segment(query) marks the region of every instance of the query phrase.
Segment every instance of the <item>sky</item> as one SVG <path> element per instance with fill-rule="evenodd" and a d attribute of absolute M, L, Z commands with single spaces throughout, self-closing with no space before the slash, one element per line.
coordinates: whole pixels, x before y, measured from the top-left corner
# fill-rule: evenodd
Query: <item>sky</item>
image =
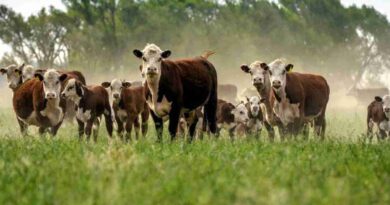
<path fill-rule="evenodd" d="M 41 8 L 44 7 L 48 8 L 51 5 L 55 7 L 60 9 L 65 10 L 65 8 L 61 1 L 62 0 L 0 0 L 0 4 L 4 4 L 8 7 L 10 7 L 17 12 L 21 13 L 25 17 L 38 13 Z M 372 6 L 379 11 L 387 16 L 388 19 L 390 19 L 390 0 L 340 0 L 345 6 L 349 6 L 354 5 L 360 6 L 364 4 Z M 9 52 L 10 48 L 6 45 L 0 41 L 0 56 L 2 56 L 4 52 Z M 271 0 L 274 1 L 276 0 Z"/>

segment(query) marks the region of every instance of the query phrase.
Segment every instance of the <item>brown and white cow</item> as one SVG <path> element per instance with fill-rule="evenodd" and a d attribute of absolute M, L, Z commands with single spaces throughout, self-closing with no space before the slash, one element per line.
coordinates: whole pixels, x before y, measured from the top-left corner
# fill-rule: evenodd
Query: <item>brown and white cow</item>
<path fill-rule="evenodd" d="M 118 134 L 122 137 L 123 131 L 125 127 L 126 132 L 125 136 L 126 140 L 130 140 L 132 127 L 134 126 L 135 130 L 135 136 L 138 141 L 140 127 L 139 118 L 141 114 L 142 126 L 142 134 L 144 138 L 147 134 L 148 126 L 149 112 L 149 108 L 146 102 L 145 93 L 145 88 L 142 86 L 134 86 L 129 82 L 128 82 L 115 79 L 110 82 L 102 82 L 102 87 L 109 88 L 113 99 L 113 108 L 115 117 L 118 127 Z"/>
<path fill-rule="evenodd" d="M 145 78 L 146 90 L 147 99 L 156 128 L 158 137 L 158 142 L 162 140 L 163 121 L 162 117 L 169 116 L 169 125 L 168 129 L 171 136 L 171 140 L 175 139 L 180 116 L 184 113 L 194 110 L 200 106 L 204 106 L 204 114 L 211 132 L 215 134 L 216 130 L 217 89 L 217 74 L 214 67 L 205 57 L 201 57 L 172 61 L 167 59 L 171 54 L 170 50 L 163 51 L 157 46 L 153 44 L 147 44 L 143 50 L 133 50 L 135 56 L 142 60 L 142 74 Z M 190 136 L 190 140 L 192 140 L 196 129 L 196 122 L 189 128 Z"/>
<path fill-rule="evenodd" d="M 65 101 L 60 99 L 61 82 L 65 80 L 67 76 L 66 74 L 59 74 L 55 69 L 50 69 L 43 75 L 39 74 L 35 74 L 36 79 L 29 80 L 15 88 L 13 98 L 13 106 L 22 134 L 26 134 L 29 125 L 34 125 L 39 127 L 39 133 L 43 134 L 46 129 L 50 127 L 50 133 L 55 136 L 63 120 L 65 107 Z"/>
<path fill-rule="evenodd" d="M 380 97 L 376 96 L 374 101 L 370 103 L 367 109 L 367 136 L 371 141 L 373 137 L 373 133 L 374 124 L 376 124 L 378 128 L 379 131 L 378 140 L 382 140 L 386 138 L 388 136 L 390 136 L 390 95 L 385 95 L 384 97 Z"/>
<path fill-rule="evenodd" d="M 245 135 L 247 129 L 246 124 L 248 123 L 249 119 L 248 110 L 245 104 L 242 102 L 235 106 L 231 103 L 224 100 L 218 99 L 217 116 L 218 135 L 222 128 L 226 129 L 228 132 L 230 137 L 233 138 L 234 134 L 240 136 Z"/>
<path fill-rule="evenodd" d="M 24 81 L 23 80 L 23 72 L 25 65 L 25 64 L 18 66 L 14 64 L 12 64 L 5 68 L 1 68 L 0 71 L 2 75 L 6 74 L 7 76 L 8 87 L 13 90 L 17 89 Z"/>
<path fill-rule="evenodd" d="M 284 140 L 284 135 L 281 130 L 283 129 L 279 119 L 275 115 L 273 109 L 275 101 L 275 97 L 271 86 L 270 75 L 268 67 L 266 63 L 259 61 L 255 61 L 249 65 L 245 65 L 245 64 L 241 66 L 241 70 L 251 75 L 252 84 L 256 89 L 261 98 L 262 106 L 261 107 L 264 121 L 264 125 L 268 133 L 270 141 L 274 141 L 275 134 L 274 130 L 274 126 L 278 126 L 280 135 L 282 140 Z"/>
<path fill-rule="evenodd" d="M 76 104 L 77 112 L 76 116 L 79 126 L 79 134 L 80 140 L 85 132 L 88 141 L 89 139 L 93 128 L 93 133 L 94 141 L 96 142 L 101 119 L 102 115 L 104 115 L 106 127 L 108 133 L 110 137 L 112 137 L 113 125 L 112 119 L 111 108 L 109 101 L 109 96 L 107 92 L 104 87 L 100 86 L 86 86 L 81 82 L 73 78 L 68 81 L 65 86 L 61 94 L 63 98 L 68 99 L 72 101 Z"/>
<path fill-rule="evenodd" d="M 247 101 L 246 106 L 247 107 L 249 120 L 247 124 L 248 133 L 250 134 L 254 134 L 256 138 L 259 138 L 259 136 L 263 126 L 263 114 L 261 108 L 261 101 L 260 97 L 255 95 L 256 96 L 247 97 Z"/>
<path fill-rule="evenodd" d="M 282 59 L 277 59 L 268 65 L 270 74 L 270 79 L 276 100 L 274 106 L 274 111 L 277 116 L 290 133 L 296 135 L 301 131 L 305 124 L 314 121 L 314 127 L 317 135 L 324 139 L 326 125 L 325 116 L 326 109 L 329 98 L 330 90 L 327 82 L 325 78 L 319 75 L 307 74 L 292 72 L 291 71 L 294 65 L 285 63 Z"/>

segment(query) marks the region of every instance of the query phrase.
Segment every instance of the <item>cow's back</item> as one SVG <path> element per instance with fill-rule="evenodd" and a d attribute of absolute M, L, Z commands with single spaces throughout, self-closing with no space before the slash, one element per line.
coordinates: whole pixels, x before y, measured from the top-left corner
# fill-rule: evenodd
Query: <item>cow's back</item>
<path fill-rule="evenodd" d="M 367 117 L 367 121 L 368 123 L 370 119 L 371 120 L 377 123 L 379 123 L 385 119 L 385 113 L 383 111 L 382 102 L 379 102 L 374 100 L 374 101 L 370 103 L 367 109 L 367 113 L 368 113 Z"/>
<path fill-rule="evenodd" d="M 20 86 L 14 93 L 13 100 L 13 104 L 14 110 L 18 117 L 25 119 L 29 117 L 30 116 L 34 109 L 34 94 L 39 94 L 39 91 L 43 90 L 42 89 L 41 82 L 37 79 L 32 79 L 28 81 L 27 81 Z"/>

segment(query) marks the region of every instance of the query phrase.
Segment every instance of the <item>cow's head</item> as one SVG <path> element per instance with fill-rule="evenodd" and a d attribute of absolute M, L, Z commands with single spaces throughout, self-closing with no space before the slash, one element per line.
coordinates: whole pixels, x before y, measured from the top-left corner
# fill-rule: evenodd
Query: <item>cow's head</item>
<path fill-rule="evenodd" d="M 22 71 L 22 76 L 23 82 L 25 82 L 30 79 L 34 78 L 35 70 L 33 66 L 29 65 L 28 65 L 24 67 Z"/>
<path fill-rule="evenodd" d="M 385 96 L 381 98 L 382 97 L 375 97 L 375 100 L 379 102 L 382 102 L 383 110 L 387 118 L 390 119 L 390 95 L 385 95 Z"/>
<path fill-rule="evenodd" d="M 101 85 L 105 88 L 110 88 L 110 91 L 112 96 L 114 100 L 115 101 L 119 101 L 121 95 L 122 89 L 127 88 L 131 86 L 131 83 L 126 81 L 122 81 L 117 79 L 115 79 L 110 82 L 103 82 Z"/>
<path fill-rule="evenodd" d="M 52 99 L 56 99 L 59 97 L 61 90 L 61 82 L 62 82 L 67 78 L 67 74 L 61 74 L 54 69 L 48 69 L 43 75 L 40 73 L 36 73 L 33 75 L 39 79 L 39 80 L 43 82 L 44 95 L 45 99 L 52 100 Z"/>
<path fill-rule="evenodd" d="M 268 82 L 269 84 L 269 75 L 268 68 L 267 64 L 259 61 L 256 61 L 254 62 L 248 66 L 249 65 L 243 65 L 241 66 L 241 70 L 245 72 L 250 74 L 252 79 L 252 83 L 257 89 L 261 89 L 265 87 Z"/>
<path fill-rule="evenodd" d="M 158 82 L 160 78 L 161 74 L 161 64 L 163 60 L 164 59 L 168 58 L 171 54 L 171 50 L 162 51 L 159 47 L 154 44 L 147 44 L 145 48 L 141 51 L 137 49 L 133 51 L 133 53 L 137 58 L 142 59 L 141 72 L 142 76 L 149 82 Z"/>
<path fill-rule="evenodd" d="M 231 112 L 234 116 L 234 119 L 236 123 L 247 123 L 245 122 L 249 121 L 248 111 L 244 103 L 242 102 L 236 106 Z"/>
<path fill-rule="evenodd" d="M 293 65 L 291 64 L 286 64 L 283 60 L 279 59 L 277 59 L 268 65 L 270 70 L 270 77 L 272 86 L 275 91 L 280 91 L 280 90 L 285 88 L 286 84 L 286 76 L 287 72 L 291 71 L 293 67 Z"/>
<path fill-rule="evenodd" d="M 256 96 L 251 96 L 253 97 L 247 98 L 247 99 L 250 111 L 253 117 L 257 117 L 259 113 L 260 109 L 261 100 L 260 97 Z"/>
<path fill-rule="evenodd" d="M 69 80 L 68 80 L 61 94 L 61 97 L 67 99 L 69 99 L 75 102 L 75 103 L 79 103 L 78 102 L 84 94 L 84 85 L 79 81 L 73 78 Z"/>
<path fill-rule="evenodd" d="M 1 68 L 0 71 L 2 75 L 6 74 L 9 88 L 14 89 L 15 89 L 21 85 L 23 81 L 22 78 L 22 74 L 24 66 L 24 64 L 23 64 L 20 66 L 18 66 L 14 64 L 12 64 L 5 68 Z"/>

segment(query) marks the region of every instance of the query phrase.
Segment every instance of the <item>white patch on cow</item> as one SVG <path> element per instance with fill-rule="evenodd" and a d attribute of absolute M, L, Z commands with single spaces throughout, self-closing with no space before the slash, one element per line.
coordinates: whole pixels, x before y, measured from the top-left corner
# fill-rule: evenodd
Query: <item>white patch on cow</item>
<path fill-rule="evenodd" d="M 22 76 L 23 82 L 25 82 L 30 79 L 34 78 L 35 71 L 34 67 L 30 66 L 32 65 L 28 65 L 24 67 L 22 71 Z"/>
<path fill-rule="evenodd" d="M 78 106 L 81 99 L 81 96 L 77 95 L 76 88 L 76 80 L 74 79 L 70 79 L 65 86 L 64 90 L 63 90 L 62 94 L 66 99 L 70 100 L 76 104 Z M 83 96 L 84 92 L 82 89 L 82 94 Z"/>
<path fill-rule="evenodd" d="M 277 88 L 277 89 L 273 87 L 274 90 L 277 91 L 284 90 L 286 85 L 286 72 L 287 74 L 286 68 L 287 64 L 281 59 L 277 59 L 268 65 L 270 70 L 271 75 L 270 76 L 270 80 L 272 85 L 276 83 L 276 82 L 280 83 L 280 88 Z"/>
<path fill-rule="evenodd" d="M 383 110 L 387 119 L 390 119 L 390 95 L 387 95 L 383 96 L 382 100 L 383 102 Z"/>
<path fill-rule="evenodd" d="M 91 110 L 83 110 L 82 108 L 79 108 L 77 109 L 76 118 L 79 119 L 81 122 L 82 120 L 85 124 L 91 117 Z"/>
<path fill-rule="evenodd" d="M 64 113 L 62 109 L 59 105 L 60 104 L 60 100 L 57 96 L 57 98 L 50 100 L 47 101 L 45 109 L 41 111 L 40 112 L 41 115 L 48 118 L 52 126 L 59 124 L 58 123 L 63 120 L 64 117 Z"/>
<path fill-rule="evenodd" d="M 385 120 L 381 122 L 380 121 L 379 127 L 380 129 L 386 131 L 390 131 L 390 121 Z"/>
<path fill-rule="evenodd" d="M 277 117 L 279 117 L 281 121 L 285 126 L 289 124 L 290 123 L 294 122 L 294 120 L 300 117 L 299 103 L 295 104 L 291 104 L 288 99 L 284 96 L 283 95 L 281 102 L 277 102 L 277 100 L 274 104 L 274 111 Z"/>
<path fill-rule="evenodd" d="M 241 103 L 237 105 L 231 112 L 234 116 L 234 119 L 235 123 L 246 123 L 249 119 L 248 111 L 244 103 Z"/>
<path fill-rule="evenodd" d="M 123 88 L 122 81 L 117 79 L 115 79 L 111 81 L 110 86 L 110 91 L 112 96 L 115 103 L 118 103 L 120 101 L 121 93 Z M 113 97 L 115 96 L 118 96 L 118 98 Z"/>
<path fill-rule="evenodd" d="M 252 119 L 250 119 L 247 124 L 247 126 L 249 129 L 250 130 L 254 133 L 258 132 L 262 129 L 263 125 L 263 122 L 258 119 L 254 118 Z"/>
<path fill-rule="evenodd" d="M 59 96 L 61 89 L 60 74 L 54 69 L 50 69 L 46 71 L 43 77 L 43 86 L 45 97 L 45 98 L 49 100 L 49 101 L 53 99 L 59 98 Z"/>
<path fill-rule="evenodd" d="M 172 103 L 167 100 L 165 96 L 164 95 L 161 102 L 157 102 L 157 99 L 153 97 L 153 95 L 152 94 L 152 99 L 148 99 L 147 102 L 148 105 L 150 109 L 154 111 L 155 114 L 162 118 L 168 115 L 171 109 L 171 105 Z"/>
<path fill-rule="evenodd" d="M 253 96 L 249 98 L 250 111 L 251 111 L 253 117 L 257 117 L 261 108 L 260 107 L 260 97 L 256 96 Z"/>
<path fill-rule="evenodd" d="M 265 84 L 269 83 L 269 72 L 265 70 L 260 66 L 264 63 L 260 61 L 255 61 L 249 65 L 252 82 L 253 85 L 256 86 L 260 84 L 266 85 Z"/>
<path fill-rule="evenodd" d="M 117 112 L 118 117 L 123 123 L 125 121 L 127 117 L 127 113 L 126 110 L 122 109 L 119 109 Z"/>
<path fill-rule="evenodd" d="M 5 72 L 7 75 L 7 80 L 9 88 L 14 89 L 15 89 L 22 83 L 20 79 L 20 71 L 17 65 L 13 64 L 11 65 L 9 65 L 6 69 L 5 67 Z"/>

